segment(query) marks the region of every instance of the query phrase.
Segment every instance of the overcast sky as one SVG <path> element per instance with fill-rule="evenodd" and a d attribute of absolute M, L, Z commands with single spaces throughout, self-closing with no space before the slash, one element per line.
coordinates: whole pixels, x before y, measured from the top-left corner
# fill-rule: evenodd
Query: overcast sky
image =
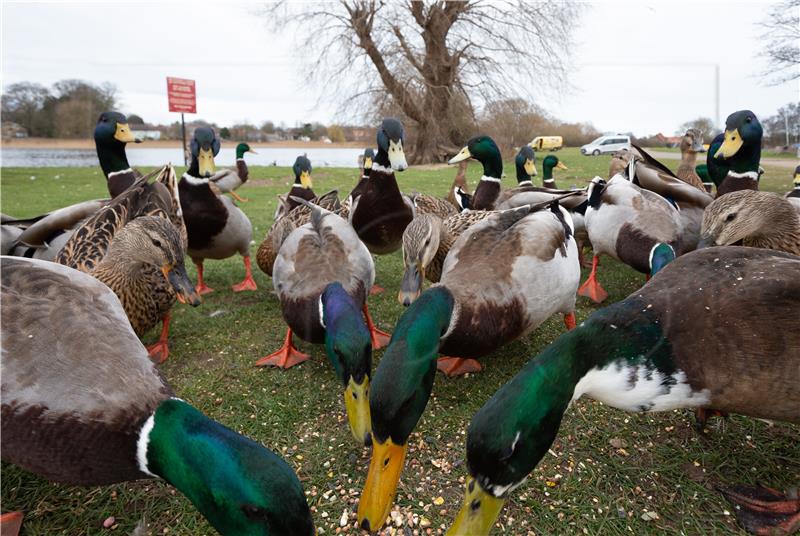
<path fill-rule="evenodd" d="M 198 117 L 221 124 L 270 120 L 292 126 L 298 122 L 332 122 L 336 109 L 331 103 L 316 104 L 320 88 L 304 86 L 302 70 L 293 51 L 293 36 L 270 34 L 254 3 L 186 3 L 108 2 L 17 3 L 2 1 L 2 85 L 29 80 L 47 85 L 64 78 L 79 78 L 98 83 L 108 81 L 119 87 L 122 112 L 139 114 L 150 122 L 172 122 L 178 115 L 167 112 L 165 76 L 197 79 Z M 574 90 L 562 96 L 552 96 L 537 103 L 555 116 L 568 121 L 589 121 L 602 131 L 632 131 L 638 134 L 675 131 L 680 123 L 702 115 L 715 118 L 714 64 L 720 65 L 720 121 L 737 109 L 750 108 L 760 117 L 774 114 L 778 107 L 800 99 L 798 80 L 775 87 L 765 86 L 758 75 L 765 63 L 758 56 L 760 31 L 755 25 L 769 10 L 769 2 L 668 2 L 604 2 L 581 4 L 585 15 L 575 30 L 577 45 L 569 77 Z"/>

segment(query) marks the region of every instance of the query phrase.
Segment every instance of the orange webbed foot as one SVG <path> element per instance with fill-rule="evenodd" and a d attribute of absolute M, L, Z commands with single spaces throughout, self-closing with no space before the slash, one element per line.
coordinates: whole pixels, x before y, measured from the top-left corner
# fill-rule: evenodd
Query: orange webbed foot
<path fill-rule="evenodd" d="M 481 371 L 482 367 L 479 362 L 473 359 L 465 358 L 443 356 L 438 358 L 436 367 L 448 377 L 452 377 Z"/>

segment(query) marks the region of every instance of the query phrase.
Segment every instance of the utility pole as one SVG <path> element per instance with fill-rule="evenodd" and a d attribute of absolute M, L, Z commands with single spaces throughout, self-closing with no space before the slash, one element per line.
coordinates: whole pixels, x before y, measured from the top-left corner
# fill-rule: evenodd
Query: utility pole
<path fill-rule="evenodd" d="M 715 64 L 715 123 L 718 129 L 721 127 L 720 109 L 720 68 L 719 64 Z M 724 126 L 722 129 L 724 132 Z"/>

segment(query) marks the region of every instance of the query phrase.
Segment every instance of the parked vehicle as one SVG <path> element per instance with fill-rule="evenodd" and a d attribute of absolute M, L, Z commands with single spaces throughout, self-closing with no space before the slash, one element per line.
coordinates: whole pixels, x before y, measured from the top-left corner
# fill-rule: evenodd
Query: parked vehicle
<path fill-rule="evenodd" d="M 626 135 L 616 134 L 614 135 L 604 135 L 581 147 L 581 154 L 588 155 L 597 156 L 601 154 L 610 154 L 622 149 L 631 149 L 630 140 L 630 136 Z"/>
<path fill-rule="evenodd" d="M 556 151 L 563 147 L 563 138 L 560 136 L 537 136 L 529 144 L 534 150 L 538 151 L 545 150 Z"/>

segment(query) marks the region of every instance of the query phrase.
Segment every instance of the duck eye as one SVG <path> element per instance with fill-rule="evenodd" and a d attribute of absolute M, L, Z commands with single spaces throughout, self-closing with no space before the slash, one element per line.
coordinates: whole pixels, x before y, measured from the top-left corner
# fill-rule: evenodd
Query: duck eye
<path fill-rule="evenodd" d="M 266 509 L 250 504 L 246 504 L 241 506 L 241 510 L 248 519 L 254 521 L 266 521 L 270 515 Z"/>
<path fill-rule="evenodd" d="M 160 248 L 162 247 L 162 243 L 157 239 L 152 239 L 152 242 L 155 247 Z"/>
<path fill-rule="evenodd" d="M 727 215 L 725 219 L 726 222 L 729 222 L 735 219 L 736 215 L 736 213 L 731 213 Z"/>
<path fill-rule="evenodd" d="M 753 118 L 750 116 L 749 116 L 746 118 L 746 122 L 750 123 L 750 121 L 751 123 Z"/>

